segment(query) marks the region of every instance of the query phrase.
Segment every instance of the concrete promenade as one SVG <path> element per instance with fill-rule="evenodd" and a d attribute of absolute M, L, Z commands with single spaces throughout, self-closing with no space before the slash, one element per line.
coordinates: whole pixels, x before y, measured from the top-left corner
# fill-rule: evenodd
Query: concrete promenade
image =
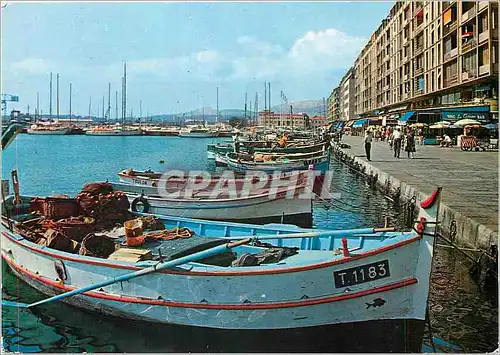
<path fill-rule="evenodd" d="M 371 161 L 367 161 L 364 150 L 364 145 L 360 137 L 344 136 L 342 141 L 350 145 L 352 149 L 342 149 L 346 153 L 357 158 L 355 160 L 366 166 L 368 172 L 379 173 L 378 183 L 385 185 L 387 178 L 393 187 L 401 187 L 401 195 L 403 199 L 419 192 L 429 196 L 437 186 L 443 187 L 441 216 L 443 233 L 448 234 L 451 221 L 455 220 L 457 225 L 457 241 L 470 246 L 486 248 L 493 244 L 497 244 L 498 232 L 498 151 L 463 151 L 459 148 L 440 148 L 436 146 L 416 146 L 415 159 L 408 159 L 406 151 L 401 151 L 400 159 L 394 158 L 387 142 L 372 142 Z"/>

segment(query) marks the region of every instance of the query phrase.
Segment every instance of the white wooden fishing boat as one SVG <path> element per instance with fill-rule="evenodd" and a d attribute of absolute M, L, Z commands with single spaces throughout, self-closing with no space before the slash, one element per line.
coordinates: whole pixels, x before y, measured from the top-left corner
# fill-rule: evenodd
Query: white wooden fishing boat
<path fill-rule="evenodd" d="M 22 280 L 46 295 L 56 297 L 29 305 L 2 301 L 3 306 L 14 306 L 32 309 L 50 301 L 61 301 L 87 310 L 129 319 L 164 324 L 173 324 L 213 330 L 214 337 L 237 329 L 233 334 L 245 340 L 245 334 L 263 333 L 278 344 L 283 334 L 293 334 L 302 341 L 299 331 L 320 334 L 309 345 L 325 341 L 331 342 L 331 352 L 420 352 L 427 304 L 440 189 L 420 204 L 419 221 L 414 230 L 407 232 L 378 231 L 371 228 L 341 231 L 314 231 L 279 225 L 262 226 L 215 222 L 168 217 L 161 217 L 166 228 L 187 227 L 196 233 L 191 239 L 200 243 L 193 249 L 172 252 L 173 241 L 164 241 L 151 247 L 154 259 L 137 263 L 84 256 L 59 251 L 30 242 L 23 231 L 21 222 L 27 218 L 33 218 L 25 208 L 10 208 L 3 215 L 1 230 L 1 254 L 11 270 Z M 246 253 L 254 256 L 267 249 L 255 243 L 259 239 L 279 247 L 298 247 L 298 253 L 273 262 L 252 266 L 216 266 L 201 259 L 230 249 L 239 258 Z M 222 239 L 235 241 L 248 237 L 253 239 L 211 247 Z M 171 257 L 170 261 L 161 260 L 157 250 L 162 248 L 164 257 Z M 12 197 L 3 206 L 12 207 Z M 215 241 L 209 244 L 204 237 Z"/>
<path fill-rule="evenodd" d="M 179 131 L 179 135 L 180 137 L 201 138 L 206 138 L 217 137 L 218 135 L 217 131 L 207 128 L 199 126 L 188 126 L 188 127 Z"/>
<path fill-rule="evenodd" d="M 135 136 L 142 135 L 142 130 L 139 128 L 124 126 L 118 124 L 113 126 L 95 126 L 85 132 L 86 135 L 101 136 Z"/>
<path fill-rule="evenodd" d="M 171 193 L 180 195 L 174 198 L 167 198 L 163 196 L 158 196 L 158 188 L 126 184 L 112 183 L 114 190 L 123 191 L 129 199 L 132 211 L 171 216 L 212 220 L 263 224 L 276 222 L 289 223 L 304 227 L 312 227 L 312 195 L 308 198 L 298 198 L 307 190 L 305 180 L 299 183 L 273 189 L 269 187 L 261 188 L 255 188 L 242 184 L 235 186 L 234 195 L 227 194 L 216 196 L 221 191 L 215 186 L 210 186 L 201 190 L 189 191 L 192 196 L 186 197 L 187 187 L 174 188 L 170 185 Z"/>
<path fill-rule="evenodd" d="M 319 153 L 306 153 L 307 157 L 301 158 L 302 154 L 296 154 L 281 156 L 272 156 L 273 160 L 258 162 L 254 161 L 250 155 L 247 159 L 244 155 L 233 153 L 227 153 L 225 157 L 216 156 L 216 164 L 219 159 L 219 165 L 226 164 L 231 169 L 237 171 L 262 171 L 266 172 L 283 171 L 306 170 L 311 170 L 326 171 L 329 169 L 330 153 L 320 151 L 321 155 L 316 155 Z"/>
<path fill-rule="evenodd" d="M 69 127 L 64 127 L 56 125 L 37 125 L 35 124 L 30 127 L 27 131 L 28 134 L 39 135 L 65 135 L 70 134 L 71 128 Z"/>
<path fill-rule="evenodd" d="M 175 189 L 186 188 L 186 185 L 191 182 L 190 172 L 184 171 L 176 171 L 171 176 L 164 173 L 149 171 L 143 171 L 131 169 L 125 169 L 117 173 L 120 182 L 128 184 L 137 185 L 143 187 L 151 187 L 156 188 L 161 186 L 168 190 Z M 222 177 L 234 177 L 233 181 L 237 189 L 241 189 L 243 185 L 251 183 L 262 175 L 252 172 L 238 172 L 213 173 L 210 174 L 211 180 L 207 188 L 212 188 L 217 185 Z M 293 182 L 302 180 L 306 178 L 308 171 L 292 171 L 290 172 L 284 172 L 279 175 L 269 175 L 265 174 L 268 182 L 260 187 L 262 188 L 269 188 L 274 178 L 281 179 L 288 179 Z"/>

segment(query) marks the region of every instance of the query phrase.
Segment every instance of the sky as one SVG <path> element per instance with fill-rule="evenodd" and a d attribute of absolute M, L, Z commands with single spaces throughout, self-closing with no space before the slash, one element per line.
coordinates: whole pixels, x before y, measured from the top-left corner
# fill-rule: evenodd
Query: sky
<path fill-rule="evenodd" d="M 142 100 L 142 114 L 180 113 L 204 107 L 216 108 L 216 87 L 219 87 L 219 108 L 244 108 L 245 92 L 251 102 L 259 92 L 259 108 L 264 106 L 264 81 L 271 82 L 272 105 L 281 103 L 280 90 L 292 102 L 304 100 L 320 100 L 330 94 L 390 9 L 392 2 L 230 2 L 164 3 L 160 2 L 56 3 L 10 3 L 1 10 L 2 92 L 19 96 L 19 104 L 9 103 L 8 110 L 16 108 L 25 113 L 29 104 L 32 114 L 37 102 L 37 91 L 40 98 L 40 110 L 45 114 L 49 112 L 49 77 L 53 72 L 53 89 L 52 112 L 56 111 L 56 73 L 60 74 L 60 114 L 69 112 L 69 86 L 72 82 L 72 113 L 87 116 L 91 97 L 92 115 L 102 111 L 102 99 L 108 100 L 108 82 L 111 82 L 111 118 L 115 113 L 115 90 L 120 100 L 123 63 L 127 62 L 127 111 L 137 117 Z"/>

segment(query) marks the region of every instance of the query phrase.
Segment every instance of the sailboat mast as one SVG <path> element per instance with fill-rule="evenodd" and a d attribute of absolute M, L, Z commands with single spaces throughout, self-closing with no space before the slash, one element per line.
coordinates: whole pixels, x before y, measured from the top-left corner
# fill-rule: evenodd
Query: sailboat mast
<path fill-rule="evenodd" d="M 245 101 L 244 112 L 245 110 L 244 116 L 244 120 L 248 119 L 247 118 L 247 93 L 245 93 Z"/>
<path fill-rule="evenodd" d="M 116 89 L 115 94 L 115 118 L 118 123 L 118 92 Z"/>
<path fill-rule="evenodd" d="M 219 88 L 217 85 L 217 91 L 216 112 L 217 110 L 216 115 L 216 123 L 218 123 L 219 115 Z"/>
<path fill-rule="evenodd" d="M 52 71 L 50 74 L 50 79 L 49 96 L 49 115 L 52 119 Z"/>
<path fill-rule="evenodd" d="M 92 101 L 91 103 L 92 99 L 90 95 L 89 99 L 88 114 L 88 118 L 91 119 L 91 105 Z"/>
<path fill-rule="evenodd" d="M 124 124 L 126 115 L 126 63 L 124 63 L 124 74 L 122 80 L 122 124 Z"/>
<path fill-rule="evenodd" d="M 271 86 L 269 81 L 268 86 L 268 96 L 269 94 L 268 105 L 269 111 L 271 111 Z"/>
<path fill-rule="evenodd" d="M 258 115 L 258 94 L 256 91 L 255 95 L 254 108 L 254 123 L 256 124 L 259 122 L 257 121 Z"/>
<path fill-rule="evenodd" d="M 111 84 L 109 81 L 108 86 L 108 106 L 106 116 L 108 121 L 111 117 L 111 95 Z"/>
<path fill-rule="evenodd" d="M 59 73 L 57 73 L 56 80 L 56 106 L 57 118 L 59 121 Z"/>
<path fill-rule="evenodd" d="M 40 120 L 39 119 L 39 92 L 37 92 L 37 106 L 36 113 L 35 117 L 37 118 L 36 121 Z"/>
<path fill-rule="evenodd" d="M 264 105 L 264 111 L 268 110 L 267 109 L 267 82 L 265 82 L 264 85 L 264 100 L 265 98 Z"/>
<path fill-rule="evenodd" d="M 70 83 L 69 88 L 69 123 L 71 124 L 72 107 L 72 83 Z"/>

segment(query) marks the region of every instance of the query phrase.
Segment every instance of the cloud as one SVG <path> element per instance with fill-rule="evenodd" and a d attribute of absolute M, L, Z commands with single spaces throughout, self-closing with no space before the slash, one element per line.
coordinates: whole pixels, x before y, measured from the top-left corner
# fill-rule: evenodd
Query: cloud
<path fill-rule="evenodd" d="M 45 74 L 51 71 L 52 65 L 45 60 L 40 58 L 27 58 L 17 62 L 12 63 L 10 67 L 11 70 L 16 73 Z"/>

